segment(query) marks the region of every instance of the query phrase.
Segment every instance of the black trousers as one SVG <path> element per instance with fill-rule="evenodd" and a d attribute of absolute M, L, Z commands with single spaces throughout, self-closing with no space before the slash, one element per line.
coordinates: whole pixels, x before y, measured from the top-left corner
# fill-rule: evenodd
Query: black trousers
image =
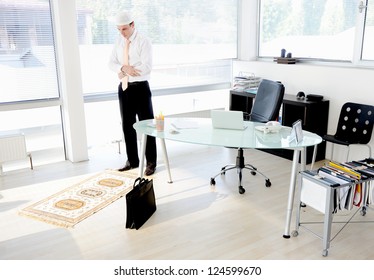
<path fill-rule="evenodd" d="M 137 166 L 139 162 L 137 139 L 137 135 L 133 125 L 137 120 L 136 117 L 138 117 L 138 120 L 153 119 L 154 117 L 152 101 L 152 95 L 148 81 L 144 81 L 140 82 L 128 83 L 128 88 L 123 92 L 121 82 L 118 87 L 118 94 L 120 110 L 122 122 L 122 126 L 125 142 L 127 157 L 128 160 L 132 166 Z M 155 137 L 147 136 L 146 152 L 145 154 L 147 163 L 157 163 L 157 158 L 156 141 Z"/>

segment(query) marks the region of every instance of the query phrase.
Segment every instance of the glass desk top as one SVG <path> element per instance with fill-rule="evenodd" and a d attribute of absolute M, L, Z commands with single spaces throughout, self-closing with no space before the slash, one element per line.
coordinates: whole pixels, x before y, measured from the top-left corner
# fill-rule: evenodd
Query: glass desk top
<path fill-rule="evenodd" d="M 159 132 L 156 130 L 154 120 L 148 120 L 140 121 L 134 124 L 134 128 L 140 133 L 164 139 L 189 143 L 216 146 L 249 148 L 272 149 L 294 149 L 317 145 L 322 142 L 322 138 L 318 135 L 307 131 L 303 131 L 303 140 L 298 143 L 289 140 L 291 132 L 291 127 L 282 126 L 279 132 L 273 132 L 265 133 L 258 129 L 264 126 L 264 123 L 260 123 L 245 121 L 246 129 L 242 130 L 220 129 L 213 129 L 210 118 L 165 118 L 164 132 Z"/>
<path fill-rule="evenodd" d="M 265 126 L 263 123 L 245 121 L 246 130 L 214 129 L 210 118 L 165 118 L 164 131 L 160 132 L 156 131 L 155 121 L 151 119 L 137 122 L 133 125 L 137 132 L 142 134 L 142 154 L 140 159 L 139 172 L 139 176 L 142 176 L 144 166 L 144 162 L 146 141 L 146 135 L 153 136 L 161 139 L 165 162 L 169 175 L 169 183 L 172 182 L 168 158 L 164 139 L 183 142 L 206 145 L 239 148 L 279 149 L 290 149 L 294 151 L 291 173 L 289 192 L 287 206 L 285 230 L 283 236 L 285 238 L 290 238 L 290 229 L 294 199 L 296 185 L 297 169 L 299 156 L 301 155 L 301 170 L 305 170 L 305 157 L 306 147 L 311 146 L 316 146 L 322 142 L 322 138 L 317 134 L 306 131 L 302 131 L 303 135 L 303 140 L 297 143 L 296 141 L 290 141 L 291 127 L 283 127 L 277 132 L 265 133 L 258 128 Z"/>

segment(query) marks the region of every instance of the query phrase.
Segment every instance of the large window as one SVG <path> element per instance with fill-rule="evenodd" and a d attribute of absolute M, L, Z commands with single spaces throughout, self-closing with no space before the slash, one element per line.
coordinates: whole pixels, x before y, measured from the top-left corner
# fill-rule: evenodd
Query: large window
<path fill-rule="evenodd" d="M 52 22 L 49 1 L 41 0 L 20 0 L 16 1 L 6 0 L 0 0 L 0 75 L 1 79 L 0 88 L 0 103 L 51 98 L 58 98 L 58 93 L 55 53 L 52 30 Z"/>
<path fill-rule="evenodd" d="M 21 133 L 25 135 L 27 149 L 32 155 L 35 166 L 50 162 L 64 160 L 65 156 L 61 116 L 61 111 L 58 100 L 59 96 L 55 50 L 50 2 L 45 0 L 0 0 L 0 126 L 0 136 Z M 27 166 L 27 162 L 15 162 L 16 166 Z M 14 163 L 6 163 L 5 169 L 12 169 Z"/>
<path fill-rule="evenodd" d="M 353 61 L 355 56 L 363 59 L 374 60 L 373 33 L 373 19 L 374 1 L 369 0 L 365 1 L 349 0 L 317 0 L 313 1 L 305 0 L 260 0 L 260 29 L 259 52 L 259 57 L 276 57 L 281 55 L 281 49 L 286 49 L 286 53 L 291 53 L 294 58 L 347 61 Z M 364 34 L 361 27 L 365 25 Z"/>
<path fill-rule="evenodd" d="M 121 10 L 130 10 L 135 18 L 136 28 L 151 39 L 153 44 L 154 70 L 153 68 L 150 84 L 153 89 L 227 83 L 231 82 L 231 58 L 237 58 L 237 0 L 221 0 L 211 1 L 189 0 L 174 0 L 135 1 L 101 0 L 96 1 L 84 0 L 77 0 L 77 13 L 83 83 L 83 90 L 85 95 L 98 93 L 115 92 L 118 82 L 116 75 L 109 70 L 107 66 L 112 46 L 118 33 L 114 21 L 115 15 Z"/>

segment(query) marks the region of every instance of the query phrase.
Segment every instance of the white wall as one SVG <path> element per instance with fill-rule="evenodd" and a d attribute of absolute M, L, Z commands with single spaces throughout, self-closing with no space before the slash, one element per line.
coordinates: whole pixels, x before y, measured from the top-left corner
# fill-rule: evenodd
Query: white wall
<path fill-rule="evenodd" d="M 330 100 L 330 104 L 328 128 L 328 133 L 334 134 L 336 129 L 338 118 L 342 104 L 349 101 L 374 105 L 374 90 L 371 82 L 374 77 L 374 68 L 360 68 L 348 67 L 326 66 L 311 64 L 296 64 L 292 65 L 276 64 L 275 62 L 261 61 L 255 61 L 257 23 L 256 17 L 257 13 L 257 1 L 249 1 L 241 0 L 242 8 L 239 45 L 239 60 L 233 62 L 233 74 L 236 75 L 241 71 L 252 72 L 257 76 L 273 80 L 281 81 L 285 86 L 286 94 L 295 94 L 299 91 L 304 91 L 307 95 L 312 93 L 323 95 L 325 99 Z M 367 149 L 353 147 L 350 154 L 356 159 L 368 156 Z M 341 161 L 345 160 L 345 149 L 341 147 L 334 150 L 334 159 Z M 330 145 L 327 145 L 326 155 L 330 157 Z M 370 145 L 374 151 L 374 137 L 373 135 Z M 254 24 L 256 28 L 252 28 Z"/>

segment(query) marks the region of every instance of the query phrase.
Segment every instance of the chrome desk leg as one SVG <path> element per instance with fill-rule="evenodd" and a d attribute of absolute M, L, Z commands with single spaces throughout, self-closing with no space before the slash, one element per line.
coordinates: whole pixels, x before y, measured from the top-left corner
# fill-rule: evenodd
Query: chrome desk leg
<path fill-rule="evenodd" d="M 312 163 L 311 164 L 310 170 L 313 170 L 315 161 L 316 160 L 316 156 L 318 147 L 318 145 L 315 145 L 313 151 Z"/>
<path fill-rule="evenodd" d="M 144 167 L 145 154 L 147 141 L 147 135 L 145 134 L 142 135 L 141 146 L 141 153 L 140 158 L 138 175 L 139 177 L 143 177 Z M 172 183 L 172 179 L 170 169 L 168 157 L 166 148 L 165 141 L 164 139 L 160 138 L 163 152 L 164 160 L 168 172 L 169 178 L 169 179 L 168 183 Z"/>
<path fill-rule="evenodd" d="M 299 172 L 300 171 L 305 171 L 306 169 L 306 163 L 307 149 L 305 148 L 301 150 L 301 163 Z M 307 206 L 303 203 L 300 204 L 304 207 Z M 298 177 L 298 172 L 296 175 L 296 180 Z M 295 184 L 296 186 L 296 181 Z"/>
<path fill-rule="evenodd" d="M 146 148 L 147 136 L 146 134 L 142 134 L 141 151 L 139 167 L 138 175 L 139 177 L 143 177 L 144 166 L 145 152 Z"/>
<path fill-rule="evenodd" d="M 296 183 L 297 173 L 297 169 L 300 152 L 300 150 L 296 149 L 295 148 L 293 156 L 292 169 L 291 174 L 289 191 L 287 208 L 286 217 L 286 222 L 285 231 L 283 237 L 286 238 L 290 238 L 290 230 L 292 214 L 294 200 Z"/>
<path fill-rule="evenodd" d="M 322 255 L 326 257 L 328 254 L 328 250 L 330 246 L 331 232 L 332 217 L 333 207 L 333 197 L 334 189 L 332 188 L 328 188 L 326 194 L 326 203 L 324 219 L 323 238 L 323 248 Z"/>
<path fill-rule="evenodd" d="M 171 175 L 169 163 L 167 151 L 165 141 L 165 139 L 161 138 L 160 139 L 160 140 L 163 152 L 164 160 L 168 173 L 169 179 L 168 183 L 173 183 Z"/>
<path fill-rule="evenodd" d="M 306 148 L 303 148 L 301 151 L 301 156 L 300 160 L 301 164 L 300 167 L 300 171 L 305 171 L 306 169 L 306 150 L 307 152 Z"/>

